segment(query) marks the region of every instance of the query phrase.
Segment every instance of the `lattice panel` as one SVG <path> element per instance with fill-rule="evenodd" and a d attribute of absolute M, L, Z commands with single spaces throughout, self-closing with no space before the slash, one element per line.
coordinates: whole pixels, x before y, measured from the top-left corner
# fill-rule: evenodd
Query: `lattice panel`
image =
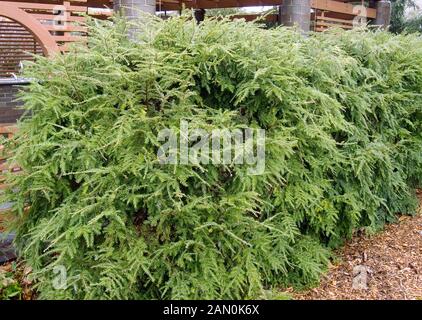
<path fill-rule="evenodd" d="M 325 15 L 325 12 L 317 12 L 317 14 L 312 14 L 311 17 L 311 22 L 312 30 L 318 32 L 322 32 L 327 30 L 331 28 L 341 28 L 347 30 L 353 29 L 354 27 L 354 23 L 353 19 L 341 19 L 337 18 L 329 17 Z"/>
<path fill-rule="evenodd" d="M 25 27 L 14 21 L 0 16 L 0 78 L 11 77 L 14 75 L 18 75 L 20 70 L 20 62 L 24 60 L 34 60 L 33 54 L 43 54 L 42 49 L 40 45 L 29 31 L 25 29 Z"/>
<path fill-rule="evenodd" d="M 42 24 L 43 24 L 50 33 L 62 51 L 67 51 L 68 43 L 79 41 L 85 41 L 87 28 L 82 25 L 86 19 L 83 15 L 87 13 L 86 1 L 80 0 L 78 1 L 59 1 L 51 3 L 34 3 L 30 2 L 26 3 L 17 3 L 18 7 L 28 13 Z"/>

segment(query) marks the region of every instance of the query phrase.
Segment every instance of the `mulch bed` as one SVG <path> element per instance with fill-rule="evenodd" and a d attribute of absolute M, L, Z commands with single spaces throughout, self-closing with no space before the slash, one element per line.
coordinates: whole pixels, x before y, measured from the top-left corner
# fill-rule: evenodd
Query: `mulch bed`
<path fill-rule="evenodd" d="M 330 267 L 329 271 L 322 279 L 318 287 L 304 292 L 293 293 L 293 298 L 300 300 L 313 300 L 330 299 L 353 300 L 357 299 L 368 300 L 378 299 L 383 300 L 422 300 L 422 192 L 418 191 L 421 202 L 418 215 L 413 217 L 409 216 L 401 216 L 398 223 L 388 225 L 383 232 L 370 237 L 365 235 L 359 235 L 350 240 L 338 253 L 340 262 Z"/>
<path fill-rule="evenodd" d="M 31 269 L 22 263 L 8 262 L 8 263 L 0 265 L 0 300 L 6 299 L 7 300 L 32 300 L 36 298 L 36 295 L 32 287 L 33 284 L 31 278 L 30 280 Z M 15 294 L 10 297 L 4 292 L 5 288 L 9 288 L 9 292 L 11 286 Z"/>

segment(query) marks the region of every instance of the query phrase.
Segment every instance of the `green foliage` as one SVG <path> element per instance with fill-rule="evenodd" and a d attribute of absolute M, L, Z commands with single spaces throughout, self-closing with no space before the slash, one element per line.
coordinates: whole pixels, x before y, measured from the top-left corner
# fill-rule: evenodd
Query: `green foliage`
<path fill-rule="evenodd" d="M 416 32 L 422 33 L 422 13 L 419 13 L 406 20 L 405 25 L 405 31 L 409 33 Z"/>
<path fill-rule="evenodd" d="M 229 16 L 238 14 L 242 14 L 244 12 L 240 9 L 242 8 L 216 8 L 212 9 L 207 9 L 206 12 L 206 16 L 212 17 L 215 16 Z"/>
<path fill-rule="evenodd" d="M 13 274 L 5 274 L 7 275 L 0 275 L 0 300 L 4 300 L 21 299 L 22 291 L 22 289 L 20 285 L 16 281 L 12 279 Z M 8 282 L 10 281 L 8 280 L 12 281 L 14 282 Z"/>
<path fill-rule="evenodd" d="M 22 298 L 23 288 L 15 278 L 16 266 L 14 263 L 12 266 L 12 271 L 5 271 L 1 269 L 0 270 L 0 300 L 5 300 L 20 299 Z"/>
<path fill-rule="evenodd" d="M 406 30 L 411 32 L 415 32 L 420 30 L 420 24 L 418 29 L 415 29 L 415 23 L 417 23 L 417 18 L 410 18 L 406 17 L 406 9 L 416 9 L 417 7 L 415 0 L 391 0 L 392 5 L 391 14 L 390 31 L 394 33 L 401 33 Z"/>
<path fill-rule="evenodd" d="M 79 47 L 70 53 L 50 60 L 42 58 L 27 68 L 27 77 L 37 79 L 21 97 L 32 117 L 19 123 L 19 132 L 9 145 L 14 151 L 14 160 L 24 168 L 24 174 L 8 177 L 12 187 L 6 194 L 7 200 L 14 202 L 15 227 L 20 252 L 32 268 L 40 298 L 123 299 L 187 299 L 252 298 L 265 296 L 270 288 L 279 285 L 305 285 L 315 283 L 328 264 L 329 250 L 362 226 L 373 232 L 395 218 L 395 212 L 413 213 L 416 202 L 412 187 L 421 183 L 422 171 L 421 99 L 422 77 L 422 41 L 414 35 L 393 35 L 388 32 L 359 30 L 327 32 L 303 37 L 299 32 L 285 28 L 265 30 L 246 22 L 208 19 L 199 25 L 185 16 L 164 21 L 145 17 L 138 42 L 129 41 L 125 35 L 128 27 L 124 21 L 92 21 L 88 48 Z M 180 119 L 188 120 L 191 126 L 202 129 L 257 127 L 266 129 L 266 169 L 263 175 L 247 175 L 248 165 L 160 165 L 157 158 L 158 132 L 165 127 L 179 130 Z M 54 290 L 55 268 L 58 264 L 66 267 L 67 287 L 63 290 Z"/>

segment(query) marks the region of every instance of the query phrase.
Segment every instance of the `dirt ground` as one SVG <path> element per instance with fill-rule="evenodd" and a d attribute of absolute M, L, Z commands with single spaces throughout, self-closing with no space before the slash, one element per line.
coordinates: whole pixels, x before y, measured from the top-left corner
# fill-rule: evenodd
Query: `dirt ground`
<path fill-rule="evenodd" d="M 350 240 L 339 252 L 339 263 L 330 267 L 329 271 L 323 278 L 318 287 L 304 292 L 292 294 L 294 299 L 303 300 L 337 299 L 346 300 L 362 299 L 367 300 L 377 299 L 382 300 L 422 300 L 422 190 L 418 195 L 421 201 L 418 215 L 414 217 L 406 216 L 400 216 L 399 223 L 387 225 L 385 230 L 371 237 L 365 236 L 357 236 Z"/>

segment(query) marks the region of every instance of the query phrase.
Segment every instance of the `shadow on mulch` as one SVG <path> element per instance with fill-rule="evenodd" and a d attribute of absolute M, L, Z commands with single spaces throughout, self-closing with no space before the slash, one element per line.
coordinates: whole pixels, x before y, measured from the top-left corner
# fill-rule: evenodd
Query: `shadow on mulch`
<path fill-rule="evenodd" d="M 364 235 L 353 237 L 339 252 L 339 264 L 331 266 L 328 272 L 322 279 L 318 287 L 302 292 L 292 293 L 293 298 L 299 300 L 319 300 L 323 299 L 354 300 L 370 300 L 374 299 L 381 300 L 422 300 L 422 191 L 420 190 L 418 195 L 421 201 L 421 205 L 417 216 L 401 216 L 398 223 L 388 225 L 383 232 L 370 237 Z"/>

